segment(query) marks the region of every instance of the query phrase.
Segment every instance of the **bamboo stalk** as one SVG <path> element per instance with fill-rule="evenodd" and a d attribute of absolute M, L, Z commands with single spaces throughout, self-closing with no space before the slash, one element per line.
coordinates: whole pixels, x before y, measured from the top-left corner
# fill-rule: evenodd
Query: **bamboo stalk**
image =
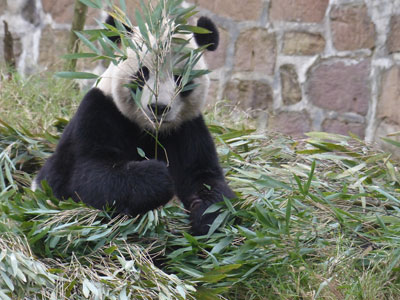
<path fill-rule="evenodd" d="M 88 10 L 87 6 L 78 0 L 75 0 L 74 8 L 74 12 L 69 41 L 68 46 L 68 53 L 77 53 L 79 50 L 79 39 L 75 32 L 78 31 L 83 31 L 86 19 L 87 10 Z M 64 69 L 68 71 L 75 71 L 76 69 L 77 59 L 73 59 L 66 62 Z"/>

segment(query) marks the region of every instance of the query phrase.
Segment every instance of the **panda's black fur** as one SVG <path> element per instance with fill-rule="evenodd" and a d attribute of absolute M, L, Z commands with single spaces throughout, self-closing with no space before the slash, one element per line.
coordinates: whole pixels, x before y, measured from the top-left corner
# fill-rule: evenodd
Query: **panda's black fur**
<path fill-rule="evenodd" d="M 212 204 L 223 200 L 223 197 L 233 198 L 234 194 L 225 181 L 218 159 L 214 143 L 200 112 L 197 117 L 184 121 L 176 128 L 160 133 L 159 142 L 164 148 L 158 147 L 155 160 L 155 139 L 136 123 L 125 116 L 117 107 L 113 98 L 97 88 L 92 88 L 83 99 L 75 115 L 65 129 L 54 154 L 48 159 L 35 180 L 37 184 L 45 179 L 53 190 L 55 196 L 61 199 L 71 198 L 75 200 L 80 200 L 94 207 L 101 209 L 107 206 L 114 208 L 116 212 L 134 216 L 166 204 L 175 195 L 181 200 L 187 210 L 189 210 L 193 233 L 198 235 L 207 233 L 210 224 L 216 217 L 216 213 L 203 215 L 204 211 Z M 214 43 L 211 36 L 196 41 L 199 45 L 212 43 L 217 44 L 218 35 L 214 35 Z M 209 19 L 202 18 L 203 27 L 207 27 L 207 22 L 213 26 L 212 30 L 216 31 L 215 27 Z M 142 149 L 147 157 L 143 158 L 137 150 Z M 165 153 L 167 153 L 169 165 L 167 167 Z"/>

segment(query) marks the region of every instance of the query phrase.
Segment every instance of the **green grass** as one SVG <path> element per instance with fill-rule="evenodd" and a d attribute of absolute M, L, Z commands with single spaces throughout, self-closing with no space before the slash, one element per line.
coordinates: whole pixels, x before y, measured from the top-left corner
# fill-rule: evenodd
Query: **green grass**
<path fill-rule="evenodd" d="M 7 113 L 0 115 L 0 164 L 1 169 L 0 216 L 0 299 L 7 299 L 116 299 L 394 299 L 400 299 L 400 186 L 399 163 L 390 160 L 390 154 L 371 149 L 359 139 L 324 133 L 310 133 L 305 141 L 296 141 L 278 134 L 256 132 L 246 125 L 234 126 L 231 117 L 223 108 L 207 115 L 209 127 L 216 141 L 221 162 L 231 185 L 239 199 L 214 206 L 222 211 L 208 236 L 196 237 L 188 235 L 188 218 L 178 202 L 173 202 L 163 208 L 134 219 L 125 216 L 111 217 L 108 212 L 99 211 L 71 201 L 60 202 L 51 195 L 50 189 L 34 192 L 27 188 L 35 172 L 54 148 L 61 131 L 49 125 L 59 117 L 69 119 L 76 107 L 80 96 L 77 91 L 66 92 L 65 81 L 36 76 L 24 80 L 2 81 L 1 100 L 7 106 Z M 48 102 L 47 113 L 39 111 Z M 150 257 L 157 263 L 158 268 L 151 262 Z"/>
<path fill-rule="evenodd" d="M 34 75 L 25 78 L 14 72 L 12 78 L 8 79 L 6 73 L 0 67 L 0 119 L 15 126 L 28 128 L 33 133 L 41 133 L 48 129 L 52 129 L 51 126 L 55 121 L 55 117 L 65 118 L 70 116 L 71 112 L 75 111 L 81 99 L 82 93 L 79 92 L 70 81 L 57 79 L 48 74 Z"/>

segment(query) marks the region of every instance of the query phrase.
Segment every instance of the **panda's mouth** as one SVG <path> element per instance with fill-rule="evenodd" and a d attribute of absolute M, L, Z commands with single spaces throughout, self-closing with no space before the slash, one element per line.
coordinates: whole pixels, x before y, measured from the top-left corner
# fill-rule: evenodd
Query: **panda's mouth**
<path fill-rule="evenodd" d="M 159 125 L 171 123 L 171 120 L 168 120 L 165 116 L 163 117 L 156 117 L 152 115 L 150 115 L 149 118 L 151 121 L 151 122 L 161 124 Z"/>

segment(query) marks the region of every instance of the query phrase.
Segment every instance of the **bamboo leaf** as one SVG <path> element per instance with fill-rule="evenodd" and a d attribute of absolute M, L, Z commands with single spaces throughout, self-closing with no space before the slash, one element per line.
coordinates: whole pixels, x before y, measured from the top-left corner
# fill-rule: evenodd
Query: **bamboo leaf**
<path fill-rule="evenodd" d="M 86 6 L 98 9 L 101 9 L 102 8 L 101 4 L 98 3 L 101 1 L 97 1 L 95 2 L 91 0 L 80 0 L 80 2 L 86 5 Z"/>
<path fill-rule="evenodd" d="M 7 286 L 11 291 L 14 291 L 15 288 L 13 283 L 11 279 L 7 276 L 7 274 L 0 270 L 0 274 Z"/>
<path fill-rule="evenodd" d="M 66 54 L 61 57 L 64 59 L 73 59 L 88 58 L 92 58 L 97 57 L 97 54 L 93 53 L 75 53 L 71 54 Z"/>
<path fill-rule="evenodd" d="M 190 25 L 182 25 L 178 27 L 180 29 L 178 30 L 193 32 L 191 33 L 202 34 L 208 34 L 212 33 L 212 32 L 204 28 Z"/>
<path fill-rule="evenodd" d="M 72 79 L 96 79 L 99 77 L 98 75 L 86 72 L 58 72 L 54 75 L 61 78 Z"/>
<path fill-rule="evenodd" d="M 79 32 L 75 32 L 75 33 L 84 44 L 88 47 L 94 52 L 98 55 L 101 55 L 101 53 L 99 49 L 97 49 L 97 47 L 82 34 Z"/>

